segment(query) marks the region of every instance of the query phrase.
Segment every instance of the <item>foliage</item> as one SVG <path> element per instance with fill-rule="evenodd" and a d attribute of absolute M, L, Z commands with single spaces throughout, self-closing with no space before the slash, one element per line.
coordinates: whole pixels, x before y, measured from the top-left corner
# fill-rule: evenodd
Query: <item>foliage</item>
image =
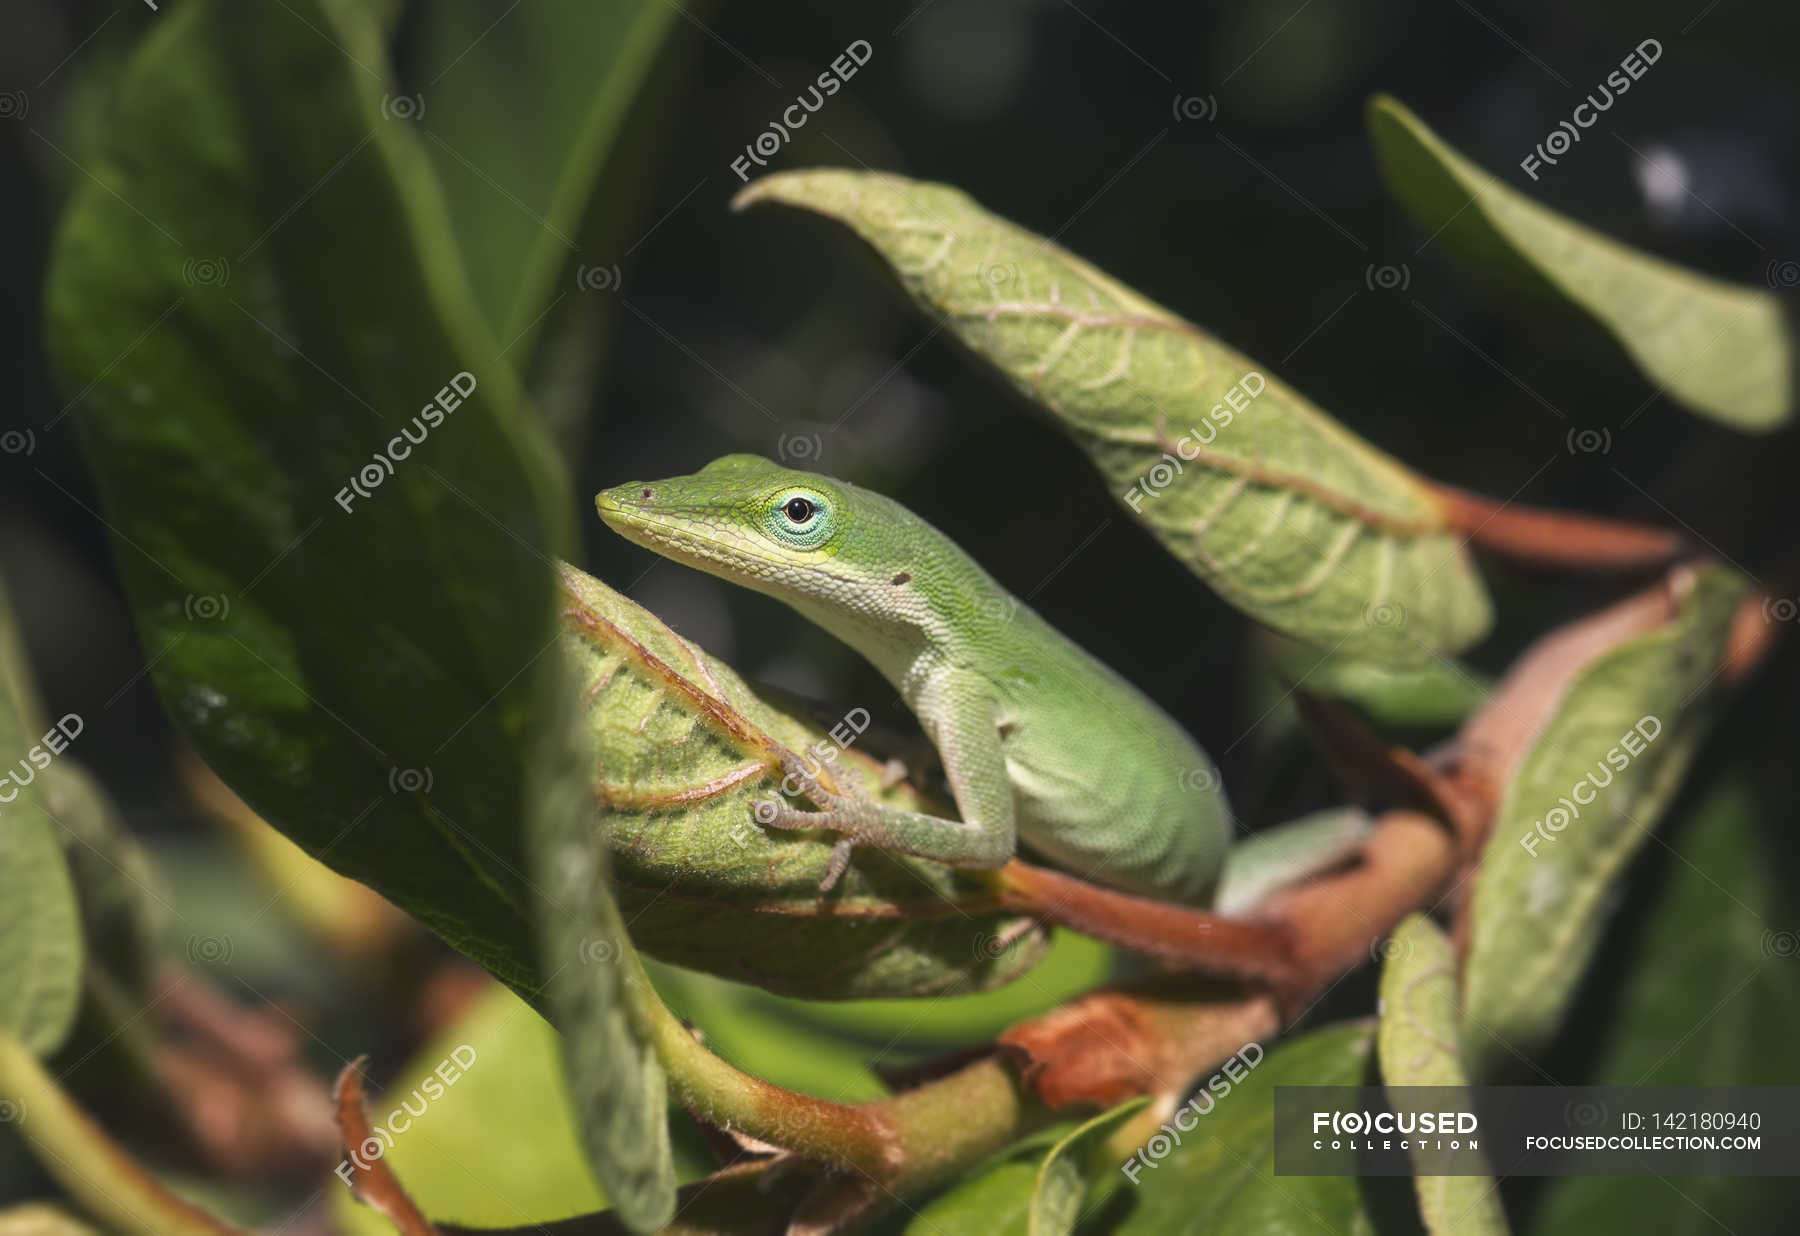
<path fill-rule="evenodd" d="M 665 106 L 685 14 L 656 3 L 538 5 L 491 23 L 468 8 L 301 0 L 270 6 L 184 0 L 112 56 L 106 123 L 84 83 L 83 176 L 64 184 L 44 295 L 48 358 L 72 412 L 155 692 L 200 759 L 303 854 L 282 860 L 297 881 L 322 863 L 430 931 L 356 913 L 373 942 L 328 962 L 330 926 L 314 924 L 319 969 L 369 1005 L 337 1023 L 257 987 L 223 935 L 175 938 L 163 870 L 183 862 L 61 748 L 0 595 L 0 750 L 42 773 L 0 809 L 0 1182 L 25 1149 L 42 1165 L 19 1193 L 68 1203 L 0 1209 L 0 1232 L 234 1231 L 280 1224 L 284 1184 L 300 1178 L 343 1230 L 1007 1232 L 1627 1232 L 1655 1224 L 1655 1204 L 1606 1180 L 1421 1179 L 1410 1196 L 1369 1180 L 1273 1176 L 1271 1095 L 1278 1084 L 1467 1084 L 1557 1059 L 1603 1081 L 1793 1082 L 1778 1033 L 1800 1013 L 1789 931 L 1760 833 L 1774 727 L 1744 723 L 1743 683 L 1764 691 L 1781 598 L 1710 544 L 1656 563 L 1643 625 L 1580 641 L 1574 614 L 1507 604 L 1515 581 L 1477 568 L 1484 548 L 1581 568 L 1611 591 L 1593 520 L 1508 509 L 1472 523 L 1462 500 L 1229 343 L 1079 256 L 1041 211 L 1018 223 L 957 188 L 863 168 L 779 172 L 757 179 L 734 204 L 782 203 L 841 222 L 864 241 L 918 310 L 1074 446 L 1102 494 L 1166 554 L 1142 587 L 1162 608 L 1204 586 L 1255 625 L 1259 663 L 1314 724 L 1323 759 L 1382 817 L 1430 818 L 1444 860 L 1395 874 L 1379 914 L 1303 912 L 1307 891 L 1380 897 L 1379 834 L 1362 859 L 1258 906 L 1300 978 L 1273 991 L 1177 972 L 1050 928 L 1060 906 L 1020 901 L 1016 881 L 862 847 L 827 895 L 830 836 L 758 829 L 750 809 L 810 755 L 828 788 L 944 814 L 952 808 L 914 733 L 834 740 L 834 720 L 747 672 L 760 657 L 661 617 L 629 576 L 583 570 L 571 450 L 592 410 L 560 385 L 568 338 L 593 351 L 623 306 L 614 240 L 649 176 L 632 128 Z M 1778 300 L 1641 254 L 1502 185 L 1384 95 L 1369 104 L 1370 140 L 1394 194 L 1458 264 L 1601 328 L 1653 384 L 1731 430 L 1772 431 L 1791 417 L 1792 345 Z M 364 1120 L 351 1080 L 369 1067 L 382 1109 L 467 1047 L 463 1077 L 339 1189 L 337 1143 Z M 1647 902 L 1639 879 L 1666 814 L 1691 850 Z M 134 1096 L 168 1136 L 148 1137 L 78 1068 L 93 1057 Z M 1709 1202 L 1746 1222 L 1792 1196 L 1763 1185 Z M 650 411 L 607 409 L 664 450 L 692 449 Z M 1185 1138 L 1168 1126 L 1196 1085 L 1217 1098 Z M 1248 1039 L 1258 1060 L 1220 1092 L 1205 1083 Z M 1379 1020 L 1347 972 L 1381 956 Z M 718 218 L 753 247 L 763 220 Z M 1558 805 L 1598 767 L 1594 798 Z M 1727 715 L 1737 751 L 1707 741 Z M 334 1113 L 322 1077 L 342 1069 Z M 1091 598 L 1097 626 L 1122 607 Z"/>

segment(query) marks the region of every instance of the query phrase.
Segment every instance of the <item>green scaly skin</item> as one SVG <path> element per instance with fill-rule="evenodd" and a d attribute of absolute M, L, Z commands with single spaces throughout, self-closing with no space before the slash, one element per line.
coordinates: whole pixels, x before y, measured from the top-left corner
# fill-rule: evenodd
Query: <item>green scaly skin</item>
<path fill-rule="evenodd" d="M 667 557 L 778 598 L 861 653 L 897 687 L 940 753 L 962 821 L 948 820 L 809 788 L 820 811 L 803 811 L 789 802 L 758 803 L 757 822 L 778 828 L 834 830 L 849 841 L 967 867 L 997 868 L 1013 857 L 1017 841 L 1076 874 L 1120 889 L 1192 905 L 1210 905 L 1231 836 L 1229 811 L 1211 761 L 1183 730 L 1145 695 L 1047 624 L 942 534 L 893 500 L 846 483 L 738 455 L 719 459 L 695 475 L 612 487 L 596 498 L 600 517 L 616 532 Z M 842 842 L 834 871 L 849 857 Z"/>
<path fill-rule="evenodd" d="M 821 810 L 807 811 L 783 800 L 757 803 L 754 818 L 765 826 L 841 833 L 823 887 L 832 886 L 857 843 L 961 866 L 998 869 L 1013 857 L 1019 842 L 1076 875 L 1129 892 L 1235 915 L 1248 911 L 1270 890 L 1337 864 L 1359 849 L 1369 821 L 1355 810 L 1321 813 L 1232 845 L 1231 815 L 1214 765 L 1183 729 L 1145 695 L 1051 627 L 936 529 L 888 498 L 840 481 L 734 454 L 690 476 L 621 485 L 597 495 L 599 515 L 615 532 L 664 556 L 778 598 L 861 653 L 898 688 L 941 756 L 962 820 L 949 820 L 826 791 L 795 758 L 784 769 Z"/>

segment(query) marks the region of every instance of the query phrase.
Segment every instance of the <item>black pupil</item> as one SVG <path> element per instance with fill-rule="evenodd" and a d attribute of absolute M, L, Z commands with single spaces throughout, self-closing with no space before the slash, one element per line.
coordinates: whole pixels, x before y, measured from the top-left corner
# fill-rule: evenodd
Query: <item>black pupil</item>
<path fill-rule="evenodd" d="M 785 513 L 794 523 L 804 523 L 811 517 L 814 511 L 813 503 L 804 498 L 796 497 L 789 500 L 785 505 Z"/>

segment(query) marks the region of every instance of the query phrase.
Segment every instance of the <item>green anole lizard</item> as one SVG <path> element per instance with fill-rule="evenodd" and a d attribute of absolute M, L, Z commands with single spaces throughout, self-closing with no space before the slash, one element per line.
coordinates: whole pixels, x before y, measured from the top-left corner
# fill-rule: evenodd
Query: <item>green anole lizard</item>
<path fill-rule="evenodd" d="M 1262 833 L 1233 847 L 1230 811 L 1212 762 L 1182 728 L 1142 692 L 1069 640 L 1016 598 L 942 533 L 896 502 L 863 488 L 736 454 L 689 476 L 620 485 L 597 495 L 599 515 L 615 532 L 659 554 L 778 598 L 861 653 L 898 689 L 940 754 L 960 821 L 825 790 L 799 763 L 787 769 L 818 811 L 778 799 L 757 803 L 754 816 L 763 827 L 834 831 L 840 835 L 824 885 L 828 890 L 846 865 L 858 843 L 970 868 L 1000 868 L 1013 859 L 1018 843 L 1081 877 L 1128 893 L 1229 914 L 1244 910 L 1272 888 L 1343 861 L 1361 843 L 1362 821 L 1339 814 Z"/>

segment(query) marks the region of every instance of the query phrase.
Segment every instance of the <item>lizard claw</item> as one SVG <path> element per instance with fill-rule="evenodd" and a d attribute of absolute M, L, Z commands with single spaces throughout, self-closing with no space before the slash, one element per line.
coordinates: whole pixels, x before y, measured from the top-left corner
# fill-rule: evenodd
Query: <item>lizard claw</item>
<path fill-rule="evenodd" d="M 855 842 L 846 836 L 835 843 L 824 875 L 818 888 L 821 894 L 827 893 L 839 880 L 849 865 Z"/>
<path fill-rule="evenodd" d="M 782 830 L 811 830 L 831 827 L 820 822 L 824 813 L 803 811 L 787 803 L 775 800 L 760 800 L 751 805 L 752 816 L 758 828 L 772 828 Z M 849 865 L 855 841 L 846 835 L 835 842 L 819 887 L 820 894 L 828 892 L 839 880 Z"/>
<path fill-rule="evenodd" d="M 804 811 L 780 800 L 761 800 L 752 804 L 751 813 L 754 821 L 760 827 L 789 831 L 828 828 L 828 824 L 821 823 L 822 812 Z"/>

